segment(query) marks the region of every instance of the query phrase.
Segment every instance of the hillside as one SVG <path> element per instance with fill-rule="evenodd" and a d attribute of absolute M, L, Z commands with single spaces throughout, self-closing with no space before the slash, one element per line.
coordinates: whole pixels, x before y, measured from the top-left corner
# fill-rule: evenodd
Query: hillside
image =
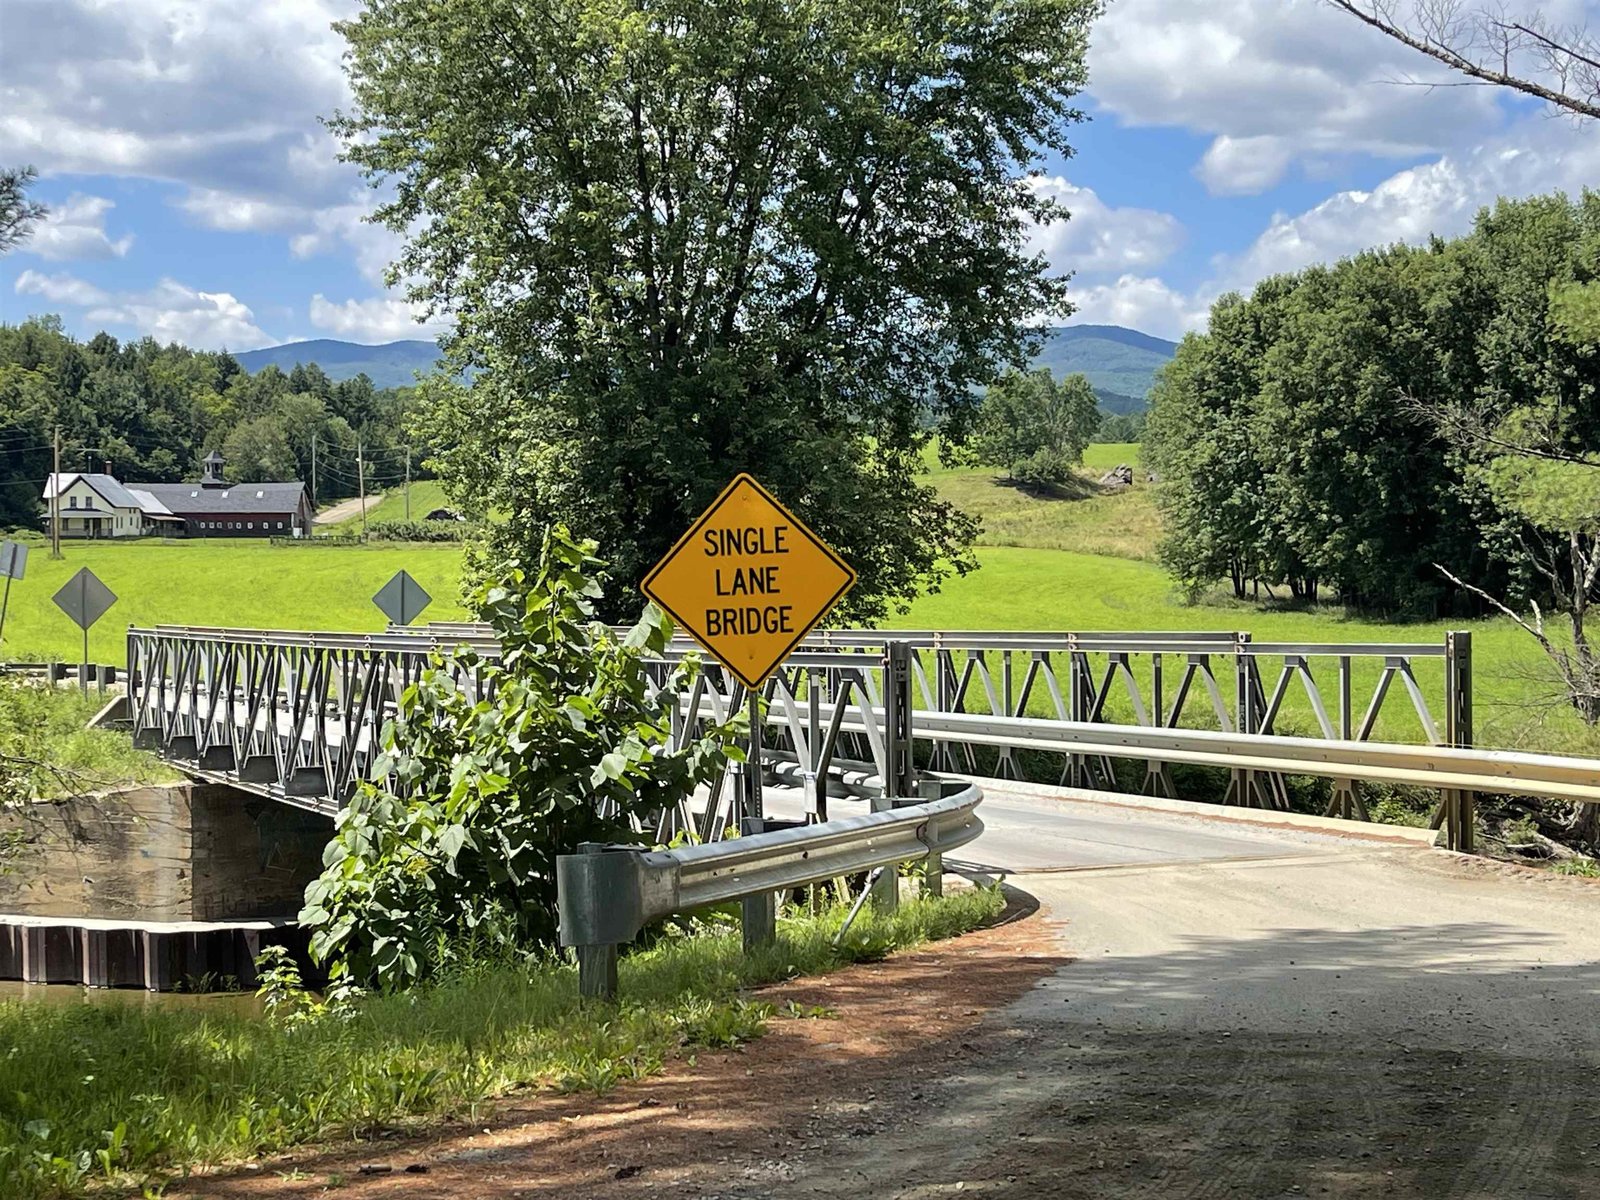
<path fill-rule="evenodd" d="M 1099 325 L 1079 325 L 1052 328 L 1035 363 L 1050 369 L 1057 377 L 1082 372 L 1099 394 L 1101 406 L 1111 412 L 1142 411 L 1156 373 L 1176 352 L 1176 343 L 1119 326 Z"/>
<path fill-rule="evenodd" d="M 1120 326 L 1080 325 L 1052 328 L 1036 362 L 1059 376 L 1080 372 L 1087 376 L 1099 395 L 1102 408 L 1115 413 L 1141 411 L 1155 373 L 1175 353 L 1175 343 Z M 419 340 L 403 340 L 380 345 L 365 345 L 330 339 L 316 339 L 235 354 L 235 358 L 251 373 L 273 364 L 288 372 L 297 363 L 316 363 L 335 383 L 365 372 L 378 388 L 413 384 L 415 372 L 433 370 L 439 354 L 436 344 Z"/>
<path fill-rule="evenodd" d="M 330 339 L 316 339 L 234 354 L 235 359 L 252 374 L 272 364 L 287 372 L 298 363 L 316 363 L 333 382 L 340 382 L 364 373 L 380 388 L 406 386 L 414 384 L 416 373 L 433 371 L 440 352 L 435 343 L 419 340 L 404 340 L 378 345 L 365 345 Z"/>

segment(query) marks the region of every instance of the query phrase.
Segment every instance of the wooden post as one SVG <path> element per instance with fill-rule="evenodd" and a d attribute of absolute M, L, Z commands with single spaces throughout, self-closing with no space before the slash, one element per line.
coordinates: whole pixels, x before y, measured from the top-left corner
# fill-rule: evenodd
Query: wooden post
<path fill-rule="evenodd" d="M 357 459 L 358 473 L 358 482 L 361 523 L 361 537 L 364 542 L 367 536 L 366 509 L 364 479 L 364 461 L 361 442 L 358 438 L 358 455 Z"/>
<path fill-rule="evenodd" d="M 60 427 L 57 423 L 54 432 L 54 441 L 51 512 L 52 547 L 51 558 L 59 560 L 62 556 L 60 548 L 60 506 L 59 502 L 60 480 Z"/>

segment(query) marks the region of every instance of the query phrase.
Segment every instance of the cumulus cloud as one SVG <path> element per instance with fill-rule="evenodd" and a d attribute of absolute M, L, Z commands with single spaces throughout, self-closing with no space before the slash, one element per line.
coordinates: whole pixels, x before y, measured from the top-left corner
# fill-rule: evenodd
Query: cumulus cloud
<path fill-rule="evenodd" d="M 1109 283 L 1072 290 L 1071 298 L 1076 307 L 1073 323 L 1113 324 L 1176 340 L 1187 332 L 1205 328 L 1210 299 L 1205 289 L 1191 295 L 1175 289 L 1159 279 L 1129 273 Z"/>
<path fill-rule="evenodd" d="M 1214 195 L 1255 194 L 1268 190 L 1283 178 L 1293 157 L 1293 146 L 1288 139 L 1275 136 L 1261 136 L 1237 138 L 1222 135 L 1215 138 L 1195 169 L 1195 174 Z"/>
<path fill-rule="evenodd" d="M 1217 261 L 1223 285 L 1247 288 L 1267 276 L 1350 255 L 1366 248 L 1399 242 L 1420 243 L 1435 235 L 1449 237 L 1466 233 L 1478 211 L 1501 196 L 1521 196 L 1564 190 L 1576 196 L 1600 174 L 1600 148 L 1590 131 L 1534 117 L 1509 134 L 1460 153 L 1447 154 L 1430 163 L 1397 172 L 1369 190 L 1343 190 L 1296 216 L 1279 214 L 1243 253 Z"/>
<path fill-rule="evenodd" d="M 356 10 L 351 0 L 116 0 L 8 0 L 7 37 L 0 40 L 0 76 L 6 80 L 5 147 L 48 171 L 123 170 L 129 173 L 220 187 L 226 180 L 264 183 L 295 163 L 292 155 L 308 139 L 324 136 L 316 121 L 347 98 L 340 62 L 341 44 L 329 23 Z"/>
<path fill-rule="evenodd" d="M 104 303 L 109 298 L 103 290 L 85 281 L 65 273 L 46 274 L 27 268 L 15 280 L 14 289 L 18 294 L 39 296 L 51 304 L 81 307 Z"/>
<path fill-rule="evenodd" d="M 306 228 L 291 239 L 290 248 L 296 258 L 309 258 L 317 255 L 345 253 L 351 256 L 362 276 L 374 284 L 383 284 L 389 265 L 399 257 L 404 239 L 385 227 L 373 224 L 365 219 L 373 208 L 371 194 L 367 193 L 352 198 L 348 203 L 324 208 L 307 215 Z"/>
<path fill-rule="evenodd" d="M 115 206 L 110 199 L 74 193 L 63 203 L 51 206 L 46 218 L 38 224 L 19 250 L 53 261 L 63 261 L 120 258 L 126 255 L 134 240 L 130 233 L 112 240 L 106 229 L 106 213 Z"/>
<path fill-rule="evenodd" d="M 374 343 L 408 339 L 432 339 L 448 328 L 448 322 L 436 319 L 418 323 L 419 312 L 413 305 L 401 299 L 382 297 L 363 300 L 349 299 L 335 303 L 319 293 L 312 297 L 309 310 L 311 322 L 320 329 L 359 342 Z"/>
<path fill-rule="evenodd" d="M 204 292 L 169 278 L 163 278 L 152 288 L 142 291 L 110 292 L 66 273 L 47 275 L 28 269 L 18 277 L 14 289 L 20 294 L 39 296 L 50 304 L 84 309 L 84 318 L 95 325 L 124 328 L 166 342 L 175 341 L 194 348 L 245 350 L 276 343 L 256 325 L 252 309 L 227 292 Z"/>
<path fill-rule="evenodd" d="M 1065 205 L 1071 218 L 1035 228 L 1029 236 L 1029 250 L 1044 254 L 1055 270 L 1084 274 L 1153 269 L 1171 256 L 1183 242 L 1184 230 L 1174 215 L 1149 209 L 1107 206 L 1092 189 L 1071 184 L 1062 177 L 1043 177 L 1030 181 L 1035 190 Z"/>
<path fill-rule="evenodd" d="M 189 189 L 180 206 L 204 226 L 227 230 L 277 230 L 323 205 L 340 203 L 359 179 L 352 168 L 338 162 L 335 142 L 318 120 L 349 101 L 340 61 L 342 42 L 330 27 L 333 20 L 355 14 L 356 0 L 44 0 L 6 0 L 6 36 L 0 38 L 0 79 L 5 80 L 0 119 L 0 161 L 34 163 L 46 174 L 100 173 L 171 181 Z"/>
<path fill-rule="evenodd" d="M 213 188 L 193 188 L 178 201 L 178 206 L 191 216 L 196 223 L 206 228 L 227 232 L 263 232 L 288 229 L 301 223 L 307 218 L 304 206 L 278 201 L 273 201 Z"/>
<path fill-rule="evenodd" d="M 1203 183 L 1222 194 L 1239 194 L 1273 185 L 1295 157 L 1318 158 L 1359 153 L 1406 158 L 1453 149 L 1504 123 L 1493 89 L 1399 86 L 1397 81 L 1447 82 L 1446 70 L 1315 0 L 1120 0 L 1096 23 L 1090 56 L 1091 93 L 1102 107 L 1130 124 L 1179 126 L 1217 138 L 1196 170 Z"/>

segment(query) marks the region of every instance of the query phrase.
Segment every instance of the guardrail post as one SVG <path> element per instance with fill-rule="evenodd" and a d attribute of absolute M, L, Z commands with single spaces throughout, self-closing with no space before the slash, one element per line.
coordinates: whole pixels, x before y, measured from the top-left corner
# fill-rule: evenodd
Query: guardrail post
<path fill-rule="evenodd" d="M 1246 649 L 1251 640 L 1251 633 L 1237 631 L 1233 648 L 1235 671 L 1236 731 L 1241 734 L 1250 735 L 1258 732 L 1251 672 L 1253 662 Z M 1235 768 L 1232 773 L 1230 792 L 1235 802 L 1245 807 L 1261 807 L 1255 771 Z"/>
<path fill-rule="evenodd" d="M 1446 635 L 1446 741 L 1450 746 L 1469 747 L 1473 741 L 1472 684 L 1472 634 L 1468 631 L 1452 631 Z M 1443 792 L 1441 797 L 1448 849 L 1472 854 L 1474 848 L 1475 792 L 1451 789 Z"/>
<path fill-rule="evenodd" d="M 558 915 L 562 941 L 573 949 L 578 966 L 580 998 L 614 1000 L 618 989 L 618 942 L 595 940 L 595 931 L 613 927 L 617 922 L 637 928 L 642 921 L 638 911 L 642 905 L 637 889 L 617 886 L 623 880 L 612 877 L 604 843 L 583 842 L 577 848 L 577 854 L 557 856 Z"/>
<path fill-rule="evenodd" d="M 943 853 L 931 848 L 924 861 L 922 884 L 922 895 L 935 897 L 942 896 Z M 943 789 L 937 779 L 919 780 L 919 797 L 924 802 L 940 799 Z M 929 817 L 923 839 L 930 847 L 939 845 L 939 817 Z"/>

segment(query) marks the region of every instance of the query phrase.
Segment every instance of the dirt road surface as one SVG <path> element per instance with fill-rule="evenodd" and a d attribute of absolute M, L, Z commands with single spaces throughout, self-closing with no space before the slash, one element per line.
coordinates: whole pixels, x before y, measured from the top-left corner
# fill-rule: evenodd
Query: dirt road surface
<path fill-rule="evenodd" d="M 1041 903 L 1040 917 L 903 961 L 893 968 L 854 968 L 836 985 L 788 985 L 841 996 L 837 1022 L 790 1022 L 775 1038 L 592 1102 L 563 1098 L 564 1112 L 522 1117 L 526 1129 L 449 1137 L 409 1151 L 428 1175 L 342 1178 L 341 1196 L 603 1196 L 885 1198 L 984 1197 L 1600 1197 L 1600 884 L 1447 855 L 1413 842 L 1385 843 L 1332 835 L 1314 820 L 1292 830 L 1110 805 L 1056 801 L 1034 794 L 992 792 L 985 813 L 991 830 L 969 853 Z M 303 1184 L 259 1176 L 195 1195 L 318 1195 L 335 1164 L 310 1159 Z M 650 1120 L 665 1098 L 710 1123 Z M 469 1167 L 474 1146 L 497 1165 Z"/>
<path fill-rule="evenodd" d="M 314 516 L 314 524 L 323 525 L 338 523 L 359 516 L 362 510 L 362 497 L 354 497 L 331 506 Z M 368 511 L 381 499 L 381 492 L 372 492 L 367 495 L 365 500 Z"/>

